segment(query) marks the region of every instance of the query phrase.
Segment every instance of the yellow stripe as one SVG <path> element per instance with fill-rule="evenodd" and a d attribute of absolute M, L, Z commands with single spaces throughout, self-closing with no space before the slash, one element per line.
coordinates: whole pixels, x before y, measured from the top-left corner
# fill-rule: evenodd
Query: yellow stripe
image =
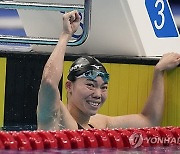
<path fill-rule="evenodd" d="M 171 70 L 173 71 L 169 71 L 167 75 L 168 75 L 168 79 L 167 84 L 168 82 L 167 101 L 167 106 L 168 110 L 167 115 L 167 121 L 168 125 L 175 125 L 176 123 L 176 110 L 177 94 L 177 70 Z"/>
<path fill-rule="evenodd" d="M 67 76 L 69 72 L 69 69 L 72 64 L 72 62 L 70 61 L 65 61 L 64 64 L 63 76 L 63 80 L 62 93 L 62 99 L 63 103 L 65 103 L 66 105 L 67 101 L 67 95 L 66 91 L 65 84 L 67 80 Z"/>
<path fill-rule="evenodd" d="M 138 112 L 139 113 L 141 112 L 144 106 L 148 96 L 148 72 L 149 74 L 147 67 L 149 66 L 139 65 L 139 71 L 138 86 L 137 84 L 138 88 L 138 100 L 137 104 Z"/>
<path fill-rule="evenodd" d="M 118 77 L 120 76 L 119 66 L 120 68 L 120 66 L 116 64 L 111 65 L 113 64 L 111 64 L 110 71 L 110 79 L 111 81 L 109 82 L 108 89 L 111 94 L 110 93 L 108 97 L 109 101 L 108 108 L 109 109 L 108 114 L 112 116 L 117 116 L 118 114 L 118 102 L 115 101 L 119 100 L 118 94 L 119 92 L 119 81 L 120 81 Z"/>
<path fill-rule="evenodd" d="M 4 122 L 4 110 L 5 94 L 5 87 L 6 71 L 6 58 L 0 58 L 0 73 L 1 71 L 0 76 L 0 127 L 2 127 Z"/>
<path fill-rule="evenodd" d="M 137 86 L 138 88 L 138 65 L 130 65 L 129 76 L 129 84 L 128 88 L 129 86 L 128 99 L 129 97 L 128 102 L 128 114 L 137 113 L 137 98 L 138 100 L 137 96 L 138 92 Z"/>
<path fill-rule="evenodd" d="M 165 72 L 164 75 L 164 79 L 165 93 L 165 100 L 164 104 L 165 102 L 164 106 L 165 104 L 164 109 L 164 113 L 163 117 L 162 126 L 167 126 L 168 125 L 167 120 L 167 116 L 168 110 L 167 106 L 168 102 L 167 96 L 168 98 L 168 93 L 167 88 L 168 90 L 167 76 L 167 72 Z"/>
<path fill-rule="evenodd" d="M 152 87 L 152 83 L 154 70 L 154 66 L 147 66 L 148 72 L 148 96 L 150 92 Z"/>
<path fill-rule="evenodd" d="M 178 66 L 177 71 L 177 98 L 176 102 L 177 100 L 176 105 L 176 111 L 177 109 L 176 116 L 176 126 L 180 126 L 180 91 L 179 93 L 180 87 L 180 69 Z"/>
<path fill-rule="evenodd" d="M 128 85 L 129 81 L 128 83 L 129 79 L 129 65 L 127 64 L 121 64 L 120 67 L 120 74 L 118 78 L 119 82 L 119 85 L 116 86 L 120 87 L 117 89 L 119 89 L 117 96 L 114 97 L 116 98 L 118 96 L 119 99 L 116 99 L 116 101 L 114 102 L 118 103 L 118 115 L 123 115 L 127 114 L 128 104 Z"/>

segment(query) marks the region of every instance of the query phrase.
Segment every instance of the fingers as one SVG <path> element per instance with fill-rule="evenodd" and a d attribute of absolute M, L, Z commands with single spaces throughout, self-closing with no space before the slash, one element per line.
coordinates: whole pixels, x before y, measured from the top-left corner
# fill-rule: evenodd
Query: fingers
<path fill-rule="evenodd" d="M 163 55 L 162 59 L 167 58 L 165 59 L 170 58 L 174 60 L 179 60 L 180 58 L 180 54 L 179 53 L 169 52 L 171 53 L 167 53 Z"/>
<path fill-rule="evenodd" d="M 78 12 L 76 10 L 75 15 L 75 21 L 78 22 L 79 22 L 81 18 Z"/>
<path fill-rule="evenodd" d="M 172 57 L 172 61 L 174 61 L 174 65 L 175 67 L 179 65 L 180 63 L 180 54 L 172 52 L 170 54 Z"/>
<path fill-rule="evenodd" d="M 74 12 L 71 12 L 69 16 L 69 20 L 71 24 L 72 23 L 75 21 L 76 17 Z"/>
<path fill-rule="evenodd" d="M 75 10 L 70 12 L 69 12 L 63 15 L 63 19 L 65 20 L 69 20 L 71 22 L 69 23 L 78 22 L 80 21 L 80 16 L 77 10 Z"/>
<path fill-rule="evenodd" d="M 171 55 L 175 56 L 180 57 L 180 54 L 178 53 L 172 52 L 170 52 L 163 55 L 164 56 Z"/>
<path fill-rule="evenodd" d="M 176 60 L 175 60 L 178 66 L 180 63 L 180 55 L 178 55 L 180 54 L 176 55 Z"/>
<path fill-rule="evenodd" d="M 180 64 L 180 54 L 178 53 L 170 52 L 172 53 L 167 53 L 163 55 L 159 62 L 157 63 L 156 68 L 157 70 L 162 71 L 166 70 L 170 70 L 176 67 Z"/>

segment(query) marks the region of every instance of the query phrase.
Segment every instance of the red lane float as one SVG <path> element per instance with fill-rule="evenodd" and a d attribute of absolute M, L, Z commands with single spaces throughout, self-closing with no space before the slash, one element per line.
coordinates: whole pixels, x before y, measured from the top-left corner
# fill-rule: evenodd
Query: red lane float
<path fill-rule="evenodd" d="M 58 147 L 58 149 L 67 149 L 65 150 L 71 149 L 71 144 L 69 139 L 66 134 L 61 131 L 50 131 L 53 136 L 54 136 L 57 141 Z"/>
<path fill-rule="evenodd" d="M 106 133 L 110 140 L 111 146 L 113 148 L 121 149 L 124 148 L 124 143 L 122 138 L 120 134 L 120 132 L 119 134 L 116 130 L 104 129 L 105 133 Z"/>
<path fill-rule="evenodd" d="M 0 139 L 2 142 L 5 148 L 6 149 L 17 150 L 18 149 L 17 142 L 16 141 L 10 133 L 6 132 L 0 131 Z"/>
<path fill-rule="evenodd" d="M 43 140 L 42 139 L 38 134 L 37 132 L 33 131 L 22 131 L 23 133 L 28 139 L 33 150 L 43 150 L 44 148 Z"/>
<path fill-rule="evenodd" d="M 1 140 L 0 141 L 0 150 L 4 150 L 5 148 L 5 147 Z"/>
<path fill-rule="evenodd" d="M 129 139 L 133 133 L 133 132 L 130 131 L 126 129 L 125 130 L 121 129 L 116 129 L 117 132 L 121 135 L 124 145 L 124 147 L 128 148 L 132 148 L 132 144 L 131 146 Z"/>
<path fill-rule="evenodd" d="M 72 149 L 76 149 L 85 148 L 84 141 L 80 134 L 76 131 L 68 130 L 63 130 L 63 133 L 65 133 L 69 139 L 71 144 Z"/>
<path fill-rule="evenodd" d="M 12 136 L 17 142 L 18 148 L 18 150 L 32 150 L 32 148 L 30 144 L 29 140 L 22 132 L 18 132 L 12 131 L 13 132 L 9 132 Z"/>
<path fill-rule="evenodd" d="M 165 128 L 158 127 L 153 128 L 158 131 L 160 135 L 163 140 L 163 145 L 166 146 L 170 146 L 175 145 L 173 144 L 177 142 L 175 140 L 173 143 L 173 139 L 175 139 L 175 138 L 172 133 L 171 130 L 168 129 L 164 127 Z"/>
<path fill-rule="evenodd" d="M 53 135 L 48 131 L 46 131 L 40 130 L 42 131 L 37 131 L 37 133 L 42 139 L 44 146 L 45 149 L 57 149 L 58 148 L 57 141 Z"/>
<path fill-rule="evenodd" d="M 144 148 L 148 147 L 167 146 L 180 146 L 180 127 L 174 127 L 170 126 L 168 127 L 159 127 L 145 128 L 113 129 L 104 129 L 100 130 L 96 129 L 79 130 L 75 130 L 47 131 L 40 130 L 36 131 L 18 131 L 20 132 L 14 131 L 0 131 L 0 150 L 8 149 L 11 150 L 33 150 L 56 149 L 60 149 L 66 150 L 71 149 L 94 148 L 115 148 L 119 149 L 128 148 Z"/>
<path fill-rule="evenodd" d="M 171 132 L 176 139 L 176 143 L 179 147 L 180 145 L 180 128 L 173 128 L 172 127 Z"/>
<path fill-rule="evenodd" d="M 87 130 L 86 130 L 80 129 L 82 130 L 78 130 L 76 131 L 80 134 L 84 141 L 84 144 L 85 148 L 98 148 L 98 143 L 96 139 L 96 138 L 93 133 Z"/>
<path fill-rule="evenodd" d="M 148 138 L 148 139 L 152 139 L 161 138 L 161 137 L 158 131 L 153 128 L 147 128 L 143 130 L 145 131 Z M 155 147 L 159 146 L 163 146 L 164 145 L 160 142 L 155 142 L 151 141 L 149 144 L 151 145 L 149 146 Z"/>
<path fill-rule="evenodd" d="M 107 134 L 102 130 L 95 129 L 91 129 L 88 131 L 92 132 L 96 139 L 98 143 L 98 147 L 108 148 L 112 148 L 111 145 L 110 140 Z"/>

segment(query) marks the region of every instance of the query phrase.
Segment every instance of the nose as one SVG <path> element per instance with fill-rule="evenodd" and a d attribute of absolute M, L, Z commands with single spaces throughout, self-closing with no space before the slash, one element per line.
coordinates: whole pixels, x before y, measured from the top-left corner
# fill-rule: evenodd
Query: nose
<path fill-rule="evenodd" d="M 101 98 L 102 94 L 102 93 L 100 88 L 96 88 L 94 91 L 93 96 L 94 98 L 99 99 Z"/>

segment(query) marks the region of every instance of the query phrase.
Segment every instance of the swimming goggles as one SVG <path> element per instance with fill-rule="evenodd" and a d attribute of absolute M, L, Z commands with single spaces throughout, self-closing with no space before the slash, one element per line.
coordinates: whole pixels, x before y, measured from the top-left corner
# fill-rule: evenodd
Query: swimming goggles
<path fill-rule="evenodd" d="M 84 77 L 88 79 L 94 80 L 97 76 L 100 76 L 106 84 L 109 80 L 109 74 L 107 73 L 102 72 L 93 70 L 88 70 L 90 71 L 85 72 L 79 76 L 75 78 L 79 78 Z"/>

